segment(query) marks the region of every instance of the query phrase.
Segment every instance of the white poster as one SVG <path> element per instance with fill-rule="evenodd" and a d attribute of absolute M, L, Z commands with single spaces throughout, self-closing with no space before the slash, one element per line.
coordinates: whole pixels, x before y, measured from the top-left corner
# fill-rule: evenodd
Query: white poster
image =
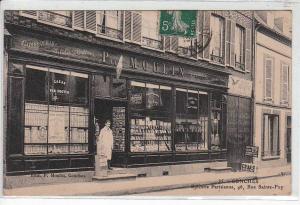
<path fill-rule="evenodd" d="M 66 142 L 65 139 L 65 122 L 64 117 L 65 113 L 63 112 L 56 112 L 50 111 L 49 114 L 49 143 L 62 143 Z"/>

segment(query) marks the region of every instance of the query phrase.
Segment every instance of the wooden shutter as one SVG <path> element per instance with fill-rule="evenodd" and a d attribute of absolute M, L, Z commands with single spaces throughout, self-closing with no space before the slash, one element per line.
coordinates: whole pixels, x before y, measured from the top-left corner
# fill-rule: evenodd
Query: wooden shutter
<path fill-rule="evenodd" d="M 171 49 L 171 37 L 167 36 L 165 36 L 164 39 L 165 45 L 164 43 L 165 49 L 166 51 L 170 51 Z"/>
<path fill-rule="evenodd" d="M 273 121 L 272 130 L 273 128 L 272 136 L 270 136 L 272 139 L 272 144 L 271 142 L 272 148 L 271 146 L 272 151 L 271 155 L 274 156 L 278 155 L 279 154 L 278 150 L 279 152 L 279 118 L 278 116 L 274 116 Z"/>
<path fill-rule="evenodd" d="M 264 120 L 263 124 L 264 128 L 263 126 L 263 156 L 267 156 L 268 154 L 270 141 L 269 134 L 269 116 L 267 115 L 263 115 L 263 122 Z"/>
<path fill-rule="evenodd" d="M 270 58 L 266 58 L 265 61 L 265 99 L 268 100 L 272 99 L 272 86 L 273 70 L 273 60 Z"/>
<path fill-rule="evenodd" d="M 140 44 L 141 43 L 141 39 L 142 23 L 142 18 L 141 13 L 136 12 L 132 12 L 132 41 Z"/>
<path fill-rule="evenodd" d="M 198 41 L 197 43 L 200 48 L 200 50 L 198 50 L 198 55 L 197 57 L 202 59 L 203 57 L 203 50 L 202 48 L 204 44 L 203 39 L 204 39 L 203 32 L 204 19 L 204 15 L 205 11 L 198 11 L 198 32 L 197 41 Z"/>
<path fill-rule="evenodd" d="M 226 19 L 225 36 L 225 65 L 230 65 L 231 48 L 231 24 L 232 24 L 231 20 L 227 19 Z"/>
<path fill-rule="evenodd" d="M 86 28 L 85 29 L 90 32 L 95 33 L 96 33 L 97 29 L 96 28 L 97 24 L 96 26 L 96 11 L 86 11 L 86 15 L 85 24 Z"/>
<path fill-rule="evenodd" d="M 235 35 L 236 23 L 232 21 L 231 22 L 230 41 L 230 65 L 231 67 L 235 67 Z"/>
<path fill-rule="evenodd" d="M 23 115 L 24 111 L 24 78 L 22 77 L 9 77 L 8 80 L 8 84 L 9 88 L 8 93 L 8 129 L 7 133 L 8 133 L 7 139 L 8 151 L 9 154 L 23 154 L 24 122 L 23 118 L 24 119 Z"/>
<path fill-rule="evenodd" d="M 172 37 L 171 38 L 171 51 L 177 52 L 178 48 L 178 37 L 174 36 Z"/>
<path fill-rule="evenodd" d="M 210 23 L 211 13 L 210 11 L 205 11 L 204 14 L 204 20 L 203 29 L 204 43 L 209 40 L 210 36 L 209 36 L 211 33 Z M 209 60 L 210 58 L 210 48 L 209 43 L 205 49 L 204 48 L 203 58 Z"/>
<path fill-rule="evenodd" d="M 20 10 L 20 15 L 32 18 L 35 18 L 36 20 L 38 11 L 34 10 L 22 10 L 21 12 Z"/>
<path fill-rule="evenodd" d="M 85 11 L 73 11 L 73 28 L 77 29 L 82 30 L 85 28 Z"/>
<path fill-rule="evenodd" d="M 288 73 L 289 73 L 288 70 L 288 65 L 284 64 L 282 64 L 281 67 L 281 102 L 283 103 L 287 103 L 288 101 Z"/>
<path fill-rule="evenodd" d="M 124 20 L 125 28 L 125 40 L 131 41 L 132 37 L 131 38 L 132 34 L 132 12 L 130 11 L 125 11 Z"/>
<path fill-rule="evenodd" d="M 251 29 L 245 29 L 246 32 L 245 33 L 246 37 L 245 38 L 246 43 L 245 41 L 245 70 L 250 72 L 252 70 L 252 66 L 251 61 L 252 63 L 251 56 L 251 52 L 252 40 Z"/>

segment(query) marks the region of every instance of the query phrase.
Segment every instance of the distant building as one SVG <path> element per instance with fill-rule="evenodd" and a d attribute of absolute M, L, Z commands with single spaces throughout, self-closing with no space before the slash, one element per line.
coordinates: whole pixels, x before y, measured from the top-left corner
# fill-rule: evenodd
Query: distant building
<path fill-rule="evenodd" d="M 255 75 L 255 114 L 254 119 L 255 123 L 254 130 L 254 144 L 260 148 L 259 155 L 255 162 L 260 167 L 282 165 L 291 161 L 291 113 L 292 98 L 291 94 L 292 88 L 292 50 L 291 27 L 291 13 L 288 11 L 284 12 L 258 11 L 254 15 L 257 22 L 255 31 L 256 36 Z"/>

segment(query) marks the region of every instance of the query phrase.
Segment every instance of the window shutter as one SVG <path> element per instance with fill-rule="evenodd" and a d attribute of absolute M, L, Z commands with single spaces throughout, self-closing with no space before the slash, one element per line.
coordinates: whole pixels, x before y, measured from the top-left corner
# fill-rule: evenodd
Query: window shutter
<path fill-rule="evenodd" d="M 178 37 L 173 36 L 172 38 L 171 36 L 171 51 L 177 52 L 178 48 Z"/>
<path fill-rule="evenodd" d="M 278 116 L 274 116 L 273 121 L 273 126 L 272 124 L 273 132 L 272 131 L 273 135 L 274 136 L 269 136 L 273 138 L 271 143 L 272 145 L 272 152 L 270 154 L 273 156 L 275 156 L 279 154 L 279 128 L 278 130 L 279 126 L 279 118 Z"/>
<path fill-rule="evenodd" d="M 198 58 L 203 58 L 203 50 L 202 48 L 204 44 L 203 40 L 204 38 L 203 33 L 204 17 L 204 11 L 198 11 L 198 34 L 197 39 L 198 43 L 197 43 L 200 48 L 200 50 L 198 50 Z"/>
<path fill-rule="evenodd" d="M 132 41 L 140 44 L 141 43 L 141 39 L 142 23 L 142 17 L 140 13 L 134 12 L 132 14 L 132 22 L 133 20 L 132 27 L 133 25 L 132 32 Z"/>
<path fill-rule="evenodd" d="M 230 65 L 231 48 L 231 24 L 232 24 L 231 20 L 227 19 L 226 19 L 225 36 L 225 63 L 226 65 Z"/>
<path fill-rule="evenodd" d="M 269 147 L 270 140 L 269 137 L 269 120 L 268 115 L 264 115 L 264 131 L 263 135 L 264 133 L 263 138 L 263 156 L 267 156 L 268 155 Z"/>
<path fill-rule="evenodd" d="M 167 36 L 164 37 L 165 41 L 164 39 L 165 43 L 164 46 L 165 44 L 165 49 L 166 51 L 170 51 L 171 49 L 171 37 Z"/>
<path fill-rule="evenodd" d="M 230 65 L 231 67 L 235 67 L 235 29 L 236 25 L 235 22 L 231 21 L 230 41 Z"/>
<path fill-rule="evenodd" d="M 251 58 L 251 47 L 252 43 L 251 40 L 252 42 L 251 33 L 251 29 L 246 29 L 245 35 L 246 33 L 245 42 L 246 40 L 245 45 L 245 70 L 250 72 L 252 69 L 251 61 L 252 63 Z"/>
<path fill-rule="evenodd" d="M 131 39 L 132 29 L 132 12 L 130 11 L 125 11 L 125 16 L 124 14 L 125 18 L 124 16 L 125 20 L 124 18 L 125 24 L 124 22 L 125 26 L 125 40 L 131 41 L 132 37 Z"/>
<path fill-rule="evenodd" d="M 28 17 L 35 18 L 36 20 L 37 16 L 37 12 L 39 11 L 33 10 L 22 10 L 21 12 L 20 10 L 20 15 Z"/>
<path fill-rule="evenodd" d="M 273 70 L 273 62 L 271 58 L 267 58 L 265 61 L 265 99 L 269 100 L 272 99 L 272 80 L 273 72 L 272 74 Z"/>
<path fill-rule="evenodd" d="M 204 38 L 203 37 L 204 44 L 209 40 L 211 32 L 210 25 L 211 12 L 210 11 L 205 11 L 204 13 L 204 17 L 203 32 L 203 36 Z M 210 58 L 210 48 L 209 43 L 204 49 L 203 58 L 209 60 Z"/>
<path fill-rule="evenodd" d="M 281 102 L 283 103 L 287 103 L 288 101 L 288 65 L 282 64 L 281 69 Z"/>
<path fill-rule="evenodd" d="M 85 26 L 84 27 L 84 22 L 85 12 L 83 11 L 73 11 L 73 28 L 81 30 L 83 30 Z"/>
<path fill-rule="evenodd" d="M 86 28 L 85 29 L 90 32 L 95 33 L 96 33 L 97 29 L 96 28 L 97 24 L 96 23 L 96 11 L 86 11 L 86 17 L 85 21 L 86 20 L 85 24 Z"/>

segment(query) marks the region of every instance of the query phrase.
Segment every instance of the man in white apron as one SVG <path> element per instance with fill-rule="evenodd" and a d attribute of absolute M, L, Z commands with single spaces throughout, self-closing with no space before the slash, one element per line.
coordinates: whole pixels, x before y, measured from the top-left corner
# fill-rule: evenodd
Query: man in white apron
<path fill-rule="evenodd" d="M 110 128 L 111 123 L 110 120 L 106 120 L 105 125 L 101 130 L 100 133 L 97 137 L 97 147 L 96 166 L 101 166 L 102 168 L 105 164 L 109 170 L 110 168 L 111 170 L 110 164 L 112 155 L 113 143 L 113 136 L 112 131 Z"/>

